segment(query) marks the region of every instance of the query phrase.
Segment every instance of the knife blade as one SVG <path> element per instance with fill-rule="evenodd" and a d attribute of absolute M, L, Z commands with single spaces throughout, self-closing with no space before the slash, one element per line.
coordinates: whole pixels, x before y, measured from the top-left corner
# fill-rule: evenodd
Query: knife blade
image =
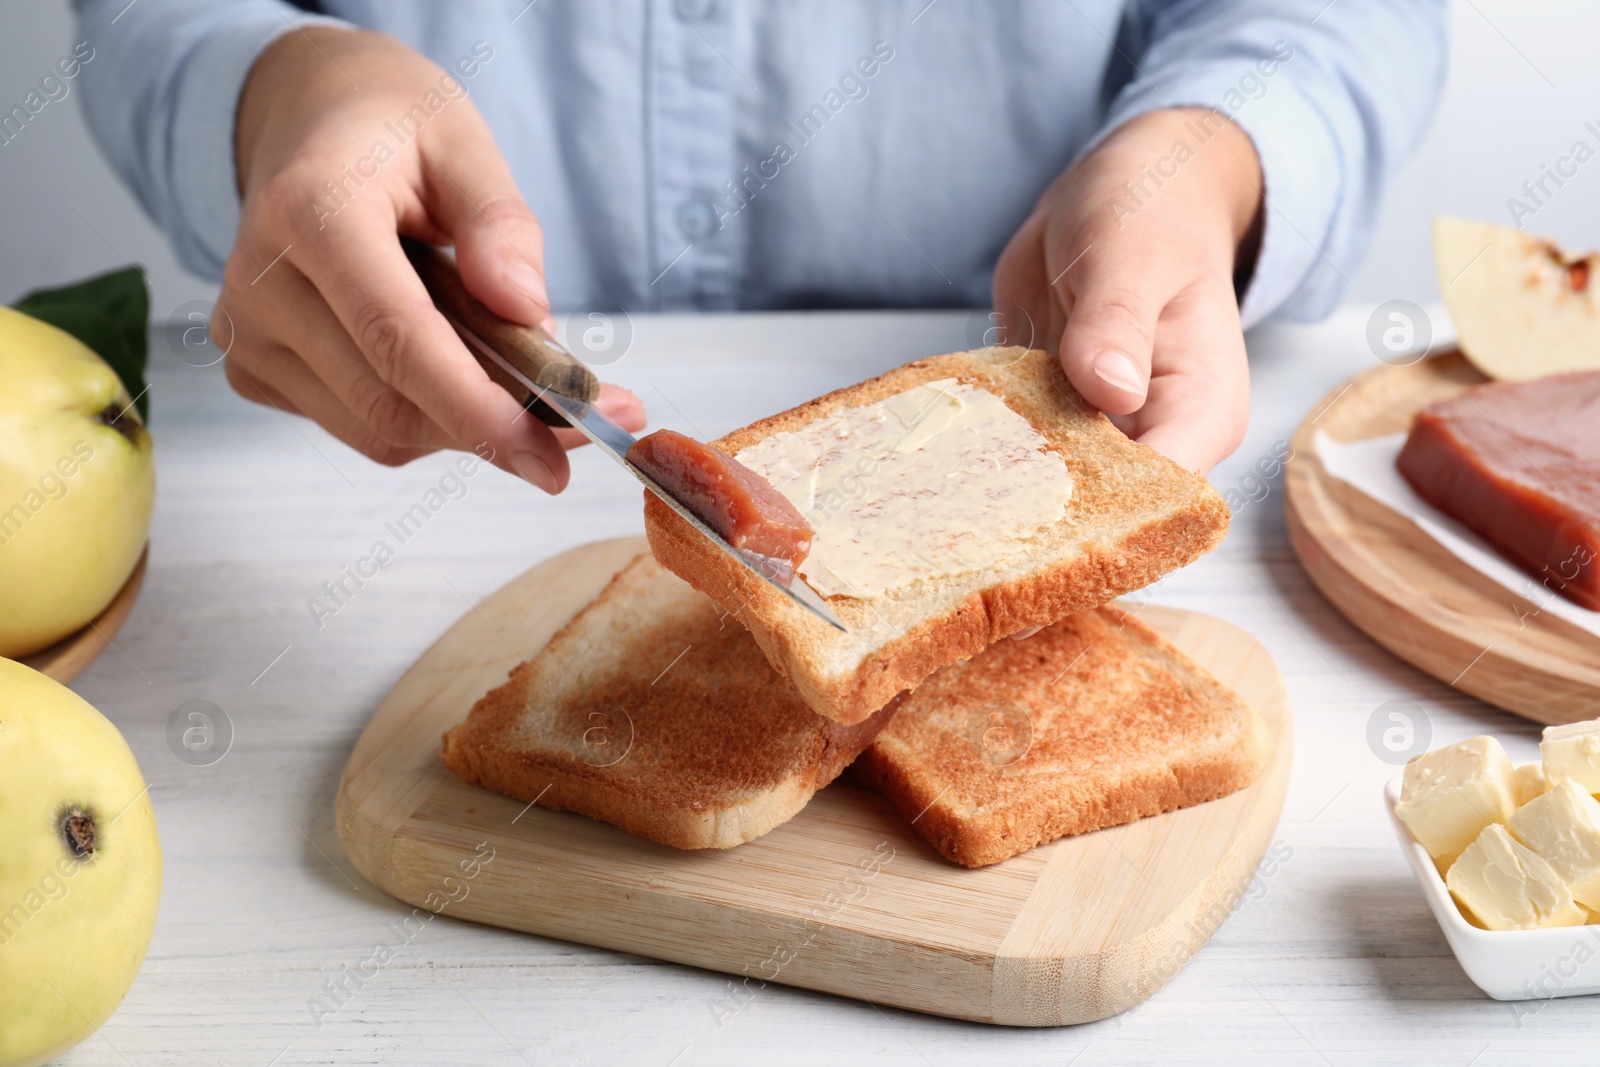
<path fill-rule="evenodd" d="M 847 629 L 825 600 L 785 563 L 732 545 L 626 456 L 637 439 L 594 407 L 600 385 L 588 367 L 544 330 L 512 324 L 494 315 L 466 290 L 453 264 L 441 251 L 419 241 L 403 237 L 404 248 L 440 311 L 495 381 L 507 389 L 531 413 L 548 424 L 572 427 L 628 472 L 725 555 L 806 610 L 842 632 Z"/>

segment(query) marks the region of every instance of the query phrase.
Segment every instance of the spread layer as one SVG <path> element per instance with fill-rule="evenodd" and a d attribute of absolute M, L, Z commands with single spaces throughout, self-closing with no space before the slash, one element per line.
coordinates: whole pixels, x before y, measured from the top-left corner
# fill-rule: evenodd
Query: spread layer
<path fill-rule="evenodd" d="M 740 451 L 735 459 L 766 479 L 796 507 L 814 531 L 810 551 L 798 573 L 822 594 L 869 599 L 923 580 L 956 576 L 1000 564 L 1025 552 L 1027 542 L 1064 517 L 1074 486 L 1064 460 L 1026 420 L 994 394 L 949 378 L 914 387 L 882 401 L 817 419 L 797 430 L 774 434 Z"/>

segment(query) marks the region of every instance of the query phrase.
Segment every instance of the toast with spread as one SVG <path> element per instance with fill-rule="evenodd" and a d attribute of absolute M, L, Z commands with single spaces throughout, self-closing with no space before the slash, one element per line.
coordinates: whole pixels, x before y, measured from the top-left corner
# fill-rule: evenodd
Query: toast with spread
<path fill-rule="evenodd" d="M 1262 724 L 1251 707 L 1154 631 L 1114 606 L 1105 606 L 1061 620 L 1024 640 L 999 642 L 966 662 L 944 667 L 902 700 L 894 717 L 852 767 L 852 775 L 882 794 L 935 849 L 952 861 L 972 868 L 992 864 L 1043 843 L 1216 799 L 1253 783 L 1269 754 Z"/>
<path fill-rule="evenodd" d="M 871 741 L 893 711 L 893 704 L 854 726 L 831 721 L 814 714 L 769 666 L 748 632 L 708 600 L 643 554 L 618 573 L 606 588 L 531 660 L 516 667 L 507 682 L 478 700 L 465 721 L 444 734 L 442 761 L 461 778 L 515 798 L 600 819 L 639 836 L 682 849 L 725 848 L 752 840 L 791 818 Z"/>
<path fill-rule="evenodd" d="M 1099 606 L 1194 560 L 1221 541 L 1229 521 L 1222 497 L 1203 479 L 1124 435 L 1073 391 L 1055 358 L 1041 351 L 997 347 L 917 361 L 735 431 L 712 443 L 768 481 L 794 504 L 814 534 L 797 573 L 823 596 L 848 628 L 842 633 L 827 626 L 718 552 L 663 503 L 645 494 L 646 529 L 656 560 L 706 594 L 749 629 L 767 658 L 812 710 L 841 723 L 859 723 L 942 667 L 973 656 L 1001 638 Z"/>

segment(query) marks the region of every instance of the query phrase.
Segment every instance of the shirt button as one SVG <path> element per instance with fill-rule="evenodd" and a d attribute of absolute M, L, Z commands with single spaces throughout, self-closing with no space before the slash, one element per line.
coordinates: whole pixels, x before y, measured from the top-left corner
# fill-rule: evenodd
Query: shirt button
<path fill-rule="evenodd" d="M 692 241 L 705 237 L 712 233 L 716 227 L 716 216 L 711 206 L 704 198 L 684 202 L 677 210 L 675 216 L 678 227 L 685 236 Z"/>
<path fill-rule="evenodd" d="M 687 22 L 695 22 L 714 18 L 719 14 L 717 0 L 674 0 L 673 5 L 676 14 L 683 20 Z"/>

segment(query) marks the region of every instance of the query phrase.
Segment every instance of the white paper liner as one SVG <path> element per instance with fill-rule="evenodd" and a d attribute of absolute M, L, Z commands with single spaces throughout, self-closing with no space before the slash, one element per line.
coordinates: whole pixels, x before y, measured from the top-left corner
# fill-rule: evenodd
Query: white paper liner
<path fill-rule="evenodd" d="M 1507 600 L 1507 608 L 1521 619 L 1547 612 L 1600 637 L 1600 613 L 1582 607 L 1546 587 L 1504 559 L 1483 538 L 1420 498 L 1399 472 L 1394 463 L 1408 435 L 1400 433 L 1346 443 L 1335 440 L 1319 428 L 1315 438 L 1315 450 L 1325 472 L 1412 520 L 1420 529 L 1469 566 L 1500 584 L 1514 595 Z"/>

